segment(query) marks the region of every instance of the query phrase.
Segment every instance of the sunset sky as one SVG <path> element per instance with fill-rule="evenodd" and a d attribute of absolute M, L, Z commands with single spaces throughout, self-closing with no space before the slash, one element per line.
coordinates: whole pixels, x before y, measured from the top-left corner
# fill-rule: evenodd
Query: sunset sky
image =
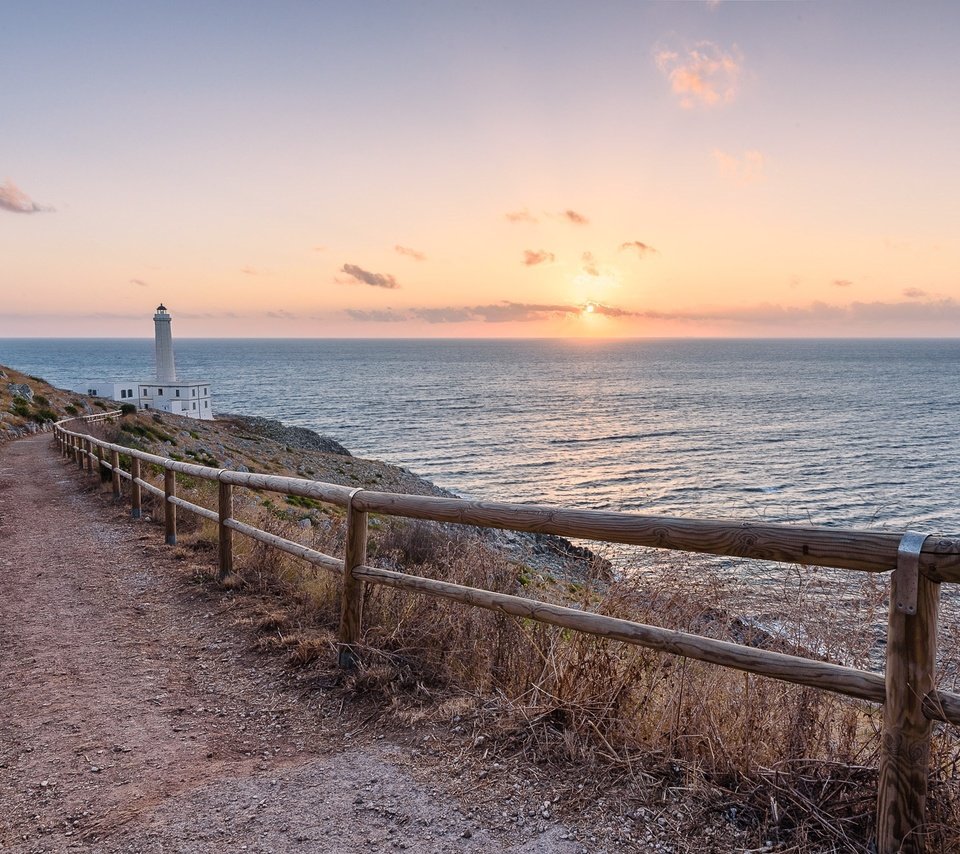
<path fill-rule="evenodd" d="M 33 2 L 4 4 L 0 39 L 0 336 L 149 337 L 153 310 L 161 300 L 171 309 L 177 336 L 352 337 L 958 335 L 960 325 L 960 3 L 898 3 L 382 2 Z"/>

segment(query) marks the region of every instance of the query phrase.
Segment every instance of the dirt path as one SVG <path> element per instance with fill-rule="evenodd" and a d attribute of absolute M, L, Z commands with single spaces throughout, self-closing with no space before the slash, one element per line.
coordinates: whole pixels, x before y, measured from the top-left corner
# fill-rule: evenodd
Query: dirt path
<path fill-rule="evenodd" d="M 272 660 L 253 657 L 220 609 L 229 607 L 188 583 L 175 551 L 162 546 L 157 527 L 125 521 L 123 508 L 108 509 L 91 495 L 93 478 L 60 458 L 47 434 L 0 446 L 0 850 L 14 852 L 92 851 L 101 852 L 345 852 L 402 849 L 426 852 L 535 852 L 565 854 L 586 850 L 552 820 L 539 820 L 513 831 L 481 826 L 471 804 L 459 801 L 451 778 L 418 783 L 410 766 L 411 749 L 388 739 L 363 743 L 321 698 L 295 690 Z"/>

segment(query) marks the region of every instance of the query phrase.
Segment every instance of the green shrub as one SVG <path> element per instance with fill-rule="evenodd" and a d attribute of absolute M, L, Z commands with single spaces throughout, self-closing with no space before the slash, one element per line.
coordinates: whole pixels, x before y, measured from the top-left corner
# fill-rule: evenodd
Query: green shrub
<path fill-rule="evenodd" d="M 78 415 L 79 411 L 77 407 L 71 404 L 69 404 L 64 407 L 64 411 L 69 415 L 74 416 Z"/>
<path fill-rule="evenodd" d="M 128 403 L 123 403 L 120 408 L 122 416 L 126 416 L 131 415 L 136 413 L 137 408 L 134 404 Z"/>
<path fill-rule="evenodd" d="M 40 407 L 49 407 L 49 400 L 44 396 L 39 394 L 35 394 L 33 400 L 34 404 Z"/>
<path fill-rule="evenodd" d="M 57 414 L 48 408 L 39 408 L 34 412 L 30 413 L 31 420 L 40 423 L 57 420 Z"/>

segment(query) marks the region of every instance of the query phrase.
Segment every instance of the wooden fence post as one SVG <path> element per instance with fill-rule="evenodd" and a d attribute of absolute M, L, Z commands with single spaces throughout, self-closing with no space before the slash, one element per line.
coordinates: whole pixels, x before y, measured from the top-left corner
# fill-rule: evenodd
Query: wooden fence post
<path fill-rule="evenodd" d="M 922 707 L 925 696 L 934 689 L 939 593 L 940 584 L 918 574 L 912 579 L 899 569 L 892 574 L 891 582 L 885 677 L 886 695 L 883 710 L 883 725 L 878 794 L 877 830 L 877 854 L 916 854 L 925 850 L 923 825 L 928 782 L 930 746 L 932 723 L 924 714 Z M 904 612 L 904 601 L 910 609 L 914 582 L 916 586 L 915 613 Z"/>
<path fill-rule="evenodd" d="M 93 472 L 94 467 L 93 458 L 93 445 L 90 439 L 84 439 L 85 447 L 86 470 L 89 472 Z"/>
<path fill-rule="evenodd" d="M 102 481 L 104 480 L 105 472 L 106 471 L 103 465 L 104 459 L 103 450 L 99 444 L 95 445 L 96 463 L 96 473 L 99 479 Z"/>
<path fill-rule="evenodd" d="M 164 509 L 165 541 L 166 545 L 175 545 L 177 541 L 177 506 L 170 501 L 170 497 L 176 497 L 176 472 L 171 469 L 164 469 Z"/>
<path fill-rule="evenodd" d="M 142 512 L 142 486 L 137 482 L 141 477 L 141 463 L 138 457 L 131 457 L 131 517 L 137 519 L 141 518 Z"/>
<path fill-rule="evenodd" d="M 116 450 L 111 450 L 112 481 L 112 491 L 114 499 L 118 502 L 121 498 L 121 486 L 120 463 L 119 452 Z"/>
<path fill-rule="evenodd" d="M 84 465 L 84 457 L 82 453 L 82 447 L 80 437 L 74 437 L 73 439 L 74 457 L 78 467 L 82 469 Z"/>
<path fill-rule="evenodd" d="M 339 637 L 340 649 L 338 659 L 339 668 L 352 669 L 358 663 L 355 647 L 359 640 L 360 633 L 365 582 L 353 576 L 353 569 L 366 563 L 367 530 L 367 512 L 355 510 L 353 499 L 358 489 L 350 497 L 347 510 L 347 536 L 344 560 L 341 618 Z"/>
<path fill-rule="evenodd" d="M 233 516 L 233 487 L 231 483 L 219 482 L 218 526 L 219 534 L 219 553 L 218 580 L 222 581 L 233 572 L 233 530 L 224 523 Z"/>

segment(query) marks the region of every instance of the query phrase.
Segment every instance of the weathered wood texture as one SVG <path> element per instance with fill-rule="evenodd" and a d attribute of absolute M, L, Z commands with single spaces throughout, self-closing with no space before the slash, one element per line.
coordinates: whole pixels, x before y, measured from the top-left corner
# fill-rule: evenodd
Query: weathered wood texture
<path fill-rule="evenodd" d="M 343 587 L 341 601 L 341 620 L 339 634 L 340 649 L 338 660 L 339 666 L 346 669 L 354 668 L 356 661 L 356 646 L 360 637 L 363 599 L 365 586 L 354 571 L 365 563 L 368 531 L 367 514 L 356 508 L 352 501 L 348 504 L 347 519 L 347 537 L 343 570 Z"/>
<path fill-rule="evenodd" d="M 765 525 L 725 520 L 704 520 L 490 502 L 385 493 L 362 490 L 354 499 L 358 509 L 412 518 L 556 535 L 676 550 L 876 572 L 888 572 L 896 566 L 900 534 L 782 525 Z M 930 537 L 924 545 L 920 563 L 921 572 L 938 581 L 960 581 L 960 537 Z"/>
<path fill-rule="evenodd" d="M 939 584 L 920 575 L 917 592 L 917 608 L 915 616 L 897 610 L 899 576 L 892 573 L 886 655 L 885 696 L 878 796 L 877 854 L 914 854 L 924 851 L 923 829 L 929 770 L 931 722 L 924 710 L 924 701 L 933 690 L 934 685 L 939 592 Z"/>
<path fill-rule="evenodd" d="M 218 579 L 222 580 L 233 573 L 233 530 L 224 523 L 233 517 L 233 485 L 220 481 L 218 491 Z"/>
<path fill-rule="evenodd" d="M 114 499 L 119 501 L 121 498 L 121 474 L 119 456 L 119 451 L 115 449 L 110 450 L 111 458 L 111 472 L 112 492 Z"/>
<path fill-rule="evenodd" d="M 131 516 L 136 519 L 141 518 L 142 512 L 142 489 L 139 481 L 141 477 L 141 463 L 138 458 L 134 457 L 130 460 L 131 500 Z"/>
<path fill-rule="evenodd" d="M 172 499 L 176 499 L 176 472 L 172 469 L 165 469 L 164 474 L 164 526 L 165 544 L 170 545 L 175 545 L 177 541 L 177 505 Z"/>

